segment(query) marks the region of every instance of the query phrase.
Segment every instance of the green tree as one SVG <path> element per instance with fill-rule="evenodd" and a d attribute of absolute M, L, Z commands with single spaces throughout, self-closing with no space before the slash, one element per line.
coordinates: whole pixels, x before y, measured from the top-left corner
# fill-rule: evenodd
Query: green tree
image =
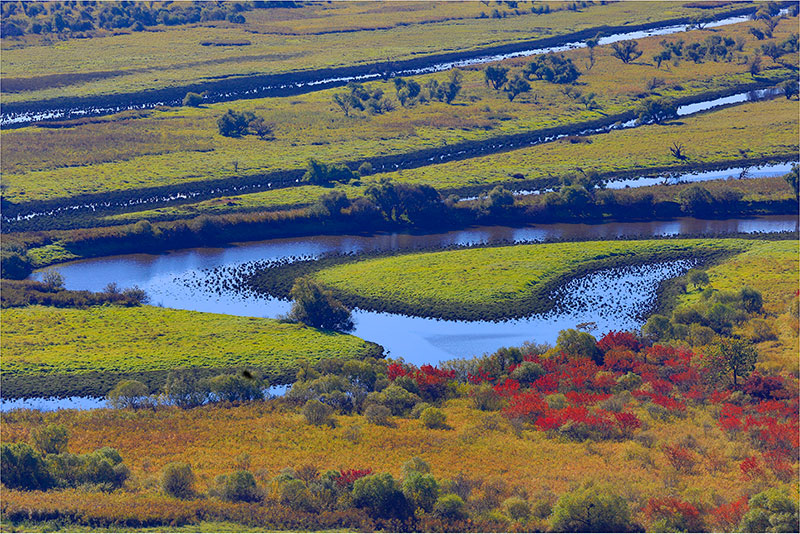
<path fill-rule="evenodd" d="M 290 314 L 290 319 L 314 327 L 327 330 L 348 331 L 352 330 L 354 326 L 350 310 L 334 297 L 331 291 L 324 288 L 310 278 L 304 277 L 296 280 L 291 290 L 290 295 L 294 302 Z"/>
<path fill-rule="evenodd" d="M 525 78 L 517 74 L 513 79 L 509 80 L 504 89 L 508 98 L 511 103 L 518 95 L 529 91 L 531 87 L 529 83 L 525 79 Z"/>
<path fill-rule="evenodd" d="M 188 92 L 185 96 L 182 102 L 183 106 L 190 107 L 199 107 L 203 102 L 203 96 L 197 93 L 192 92 Z"/>
<path fill-rule="evenodd" d="M 639 103 L 636 109 L 639 123 L 647 123 L 652 122 L 658 124 L 670 119 L 677 117 L 677 107 L 673 99 L 667 98 L 654 98 L 650 97 L 643 100 Z"/>
<path fill-rule="evenodd" d="M 746 340 L 730 338 L 719 338 L 710 348 L 705 362 L 705 366 L 709 372 L 710 379 L 715 382 L 729 384 L 734 388 L 738 388 L 740 379 L 746 379 L 754 370 L 758 355 L 756 349 Z"/>
<path fill-rule="evenodd" d="M 689 283 L 693 284 L 696 289 L 702 289 L 703 286 L 709 283 L 709 278 L 707 272 L 703 270 L 699 269 L 690 269 L 687 274 L 687 276 Z"/>
<path fill-rule="evenodd" d="M 796 199 L 800 199 L 800 165 L 796 164 L 792 166 L 792 170 L 783 177 L 786 182 L 791 186 L 795 193 Z"/>
<path fill-rule="evenodd" d="M 554 508 L 550 520 L 551 530 L 555 532 L 628 532 L 633 530 L 628 506 L 625 500 L 621 497 L 612 493 L 607 489 L 603 489 L 592 486 L 585 486 L 574 491 L 563 494 L 559 499 Z"/>
<path fill-rule="evenodd" d="M 63 425 L 55 424 L 50 424 L 46 426 L 36 428 L 31 431 L 31 440 L 34 447 L 43 454 L 58 454 L 66 452 L 68 444 L 68 431 Z"/>
<path fill-rule="evenodd" d="M 713 198 L 710 192 L 702 186 L 697 185 L 693 185 L 681 191 L 678 195 L 678 200 L 680 204 L 682 212 L 688 215 L 702 216 L 709 215 L 713 204 Z"/>
<path fill-rule="evenodd" d="M 504 86 L 508 79 L 508 73 L 509 69 L 501 66 L 489 65 L 484 71 L 484 78 L 487 85 L 497 90 Z"/>
<path fill-rule="evenodd" d="M 634 40 L 627 40 L 614 43 L 612 43 L 612 55 L 616 57 L 626 64 L 630 63 L 641 56 L 643 52 L 638 49 L 638 42 Z"/>
<path fill-rule="evenodd" d="M 219 133 L 224 136 L 229 137 L 240 137 L 247 134 L 250 122 L 256 118 L 252 112 L 238 112 L 228 109 L 226 113 L 219 118 L 217 122 Z"/>
<path fill-rule="evenodd" d="M 645 324 L 642 328 L 642 334 L 647 337 L 653 340 L 666 340 L 672 338 L 672 325 L 668 317 L 661 315 L 655 314 L 650 316 Z"/>
<path fill-rule="evenodd" d="M 168 495 L 182 499 L 186 499 L 191 498 L 194 494 L 194 489 L 195 477 L 190 465 L 182 462 L 173 462 L 166 465 L 162 471 L 161 484 L 162 490 Z"/>
<path fill-rule="evenodd" d="M 557 348 L 570 356 L 596 359 L 600 357 L 600 352 L 597 348 L 596 343 L 596 339 L 590 334 L 574 329 L 565 329 L 560 332 L 557 338 Z"/>
<path fill-rule="evenodd" d="M 366 509 L 373 517 L 405 519 L 411 515 L 411 509 L 405 496 L 398 487 L 391 474 L 383 473 L 363 477 L 355 481 L 352 493 L 353 503 L 356 507 Z"/>
<path fill-rule="evenodd" d="M 467 517 L 464 500 L 460 496 L 453 494 L 447 494 L 440 497 L 436 502 L 434 508 L 434 514 L 439 517 L 453 521 L 462 520 Z"/>
<path fill-rule="evenodd" d="M 739 527 L 739 532 L 792 533 L 800 531 L 800 520 L 797 501 L 779 488 L 771 488 L 751 497 L 749 501 L 749 509 L 742 518 Z"/>
<path fill-rule="evenodd" d="M 413 508 L 421 508 L 427 512 L 432 512 L 439 495 L 439 484 L 433 475 L 413 472 L 406 477 L 403 482 L 403 493 Z"/>
<path fill-rule="evenodd" d="M 520 497 L 512 497 L 503 501 L 503 507 L 510 518 L 515 521 L 526 521 L 529 517 L 531 513 L 531 506 L 526 500 Z"/>
<path fill-rule="evenodd" d="M 502 186 L 495 186 L 480 203 L 480 210 L 485 213 L 490 214 L 497 214 L 514 205 L 514 198 L 513 194 Z"/>
<path fill-rule="evenodd" d="M 149 393 L 147 386 L 141 382 L 136 380 L 122 380 L 106 396 L 108 402 L 111 407 L 117 409 L 138 409 L 147 405 Z"/>
<path fill-rule="evenodd" d="M 739 297 L 742 303 L 742 308 L 748 313 L 757 313 L 762 310 L 763 300 L 761 293 L 754 289 L 748 286 L 744 286 L 739 293 Z"/>

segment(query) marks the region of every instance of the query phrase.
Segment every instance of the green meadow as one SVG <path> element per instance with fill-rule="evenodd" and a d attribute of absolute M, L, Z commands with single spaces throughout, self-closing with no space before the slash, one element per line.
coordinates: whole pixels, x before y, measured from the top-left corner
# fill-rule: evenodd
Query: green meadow
<path fill-rule="evenodd" d="M 531 82 L 532 89 L 509 103 L 504 93 L 486 86 L 482 68 L 463 70 L 463 89 L 452 105 L 436 102 L 404 108 L 377 115 L 358 112 L 347 117 L 332 104 L 332 95 L 342 89 L 332 89 L 291 97 L 244 100 L 193 108 L 130 112 L 86 121 L 86 124 L 63 128 L 28 127 L 1 133 L 7 198 L 14 202 L 68 198 L 78 194 L 126 191 L 155 186 L 178 186 L 192 182 L 255 176 L 274 171 L 303 168 L 309 158 L 337 162 L 408 153 L 468 141 L 486 141 L 499 136 L 574 125 L 632 111 L 644 96 L 683 97 L 726 90 L 754 82 L 747 65 L 736 61 L 694 63 L 686 61 L 659 69 L 642 61 L 626 65 L 611 56 L 610 46 L 595 49 L 596 65 L 579 79 L 582 94 L 595 93 L 598 107 L 592 109 L 560 91 L 564 87 L 538 80 Z M 216 120 L 228 109 L 252 111 L 274 124 L 274 140 L 261 140 L 256 137 L 228 138 L 218 134 Z M 725 36 L 745 38 L 743 54 L 752 54 L 760 44 L 746 30 L 755 22 L 748 22 L 724 28 Z M 759 80 L 781 80 L 789 74 L 780 64 L 767 64 Z M 796 25 L 796 19 L 782 20 L 774 32 L 776 41 L 788 37 Z M 660 37 L 639 40 L 645 58 L 660 50 Z M 371 82 L 367 87 L 380 87 L 390 99 L 396 98 L 391 82 Z M 585 71 L 586 49 L 567 52 Z M 681 36 L 690 41 L 703 41 L 710 32 L 694 31 Z M 429 79 L 446 80 L 446 73 L 416 77 L 422 85 Z M 524 66 L 524 60 L 508 61 L 513 73 Z M 657 88 L 646 88 L 658 77 Z"/>
<path fill-rule="evenodd" d="M 608 241 L 574 242 L 474 248 L 434 252 L 408 253 L 362 258 L 336 257 L 311 263 L 288 265 L 262 271 L 252 278 L 253 286 L 279 294 L 285 286 L 290 287 L 294 276 L 308 275 L 333 291 L 350 305 L 373 310 L 452 319 L 475 319 L 519 317 L 552 308 L 551 293 L 572 278 L 603 268 L 687 258 L 706 260 L 749 249 L 754 242 L 740 239 L 670 239 L 662 240 Z"/>
<path fill-rule="evenodd" d="M 248 368 L 261 370 L 268 379 L 280 381 L 292 377 L 301 364 L 315 362 L 322 358 L 360 358 L 373 350 L 374 345 L 352 336 L 317 330 L 303 325 L 282 323 L 275 320 L 168 309 L 150 306 L 127 308 L 112 306 L 91 307 L 87 309 L 68 309 L 31 306 L 3 310 L 3 366 L 4 396 L 17 396 L 26 392 L 29 383 L 52 384 L 49 394 L 75 393 L 102 395 L 123 376 L 144 376 L 162 380 L 168 371 L 179 368 L 220 369 Z"/>
<path fill-rule="evenodd" d="M 219 21 L 173 27 L 160 25 L 143 32 L 118 31 L 90 39 L 55 40 L 51 37 L 28 36 L 22 39 L 4 39 L 2 73 L 5 80 L 24 84 L 29 90 L 4 94 L 5 102 L 30 102 L 66 96 L 94 96 L 164 88 L 226 77 L 281 73 L 409 59 L 447 51 L 475 50 L 485 47 L 556 36 L 602 26 L 629 26 L 691 16 L 718 14 L 745 6 L 729 4 L 710 10 L 687 7 L 677 3 L 667 6 L 638 2 L 588 6 L 575 13 L 559 2 L 537 2 L 537 8 L 547 4 L 555 11 L 548 14 L 533 14 L 525 4 L 515 10 L 503 5 L 487 5 L 476 2 L 418 2 L 411 5 L 384 4 L 380 6 L 367 2 L 309 4 L 299 9 L 273 9 L 244 12 L 245 25 Z M 218 43 L 222 46 L 203 46 L 204 42 Z M 233 42 L 249 44 L 235 46 L 223 46 Z M 502 18 L 490 17 L 494 9 Z M 69 79 L 73 74 L 81 74 L 83 78 Z"/>

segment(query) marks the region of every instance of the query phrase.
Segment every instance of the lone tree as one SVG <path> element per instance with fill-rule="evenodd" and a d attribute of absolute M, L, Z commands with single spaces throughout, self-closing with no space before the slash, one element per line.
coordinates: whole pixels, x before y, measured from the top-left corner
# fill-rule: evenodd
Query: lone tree
<path fill-rule="evenodd" d="M 504 89 L 507 94 L 509 101 L 513 102 L 514 98 L 520 94 L 529 91 L 531 86 L 522 76 L 516 75 L 513 79 L 509 81 Z"/>
<path fill-rule="evenodd" d="M 709 283 L 709 279 L 708 275 L 705 271 L 698 269 L 690 269 L 687 274 L 688 279 L 690 283 L 694 285 L 696 289 L 702 289 L 702 285 L 703 286 Z"/>
<path fill-rule="evenodd" d="M 722 338 L 712 347 L 705 365 L 713 382 L 726 383 L 737 389 L 740 377 L 745 379 L 754 371 L 757 358 L 756 350 L 748 341 L 732 338 Z"/>
<path fill-rule="evenodd" d="M 294 301 L 290 314 L 292 320 L 321 329 L 342 331 L 344 332 L 352 330 L 354 326 L 351 315 L 351 311 L 333 296 L 332 292 L 324 288 L 309 278 L 303 277 L 296 280 L 289 294 Z"/>
<path fill-rule="evenodd" d="M 638 42 L 634 40 L 627 40 L 612 44 L 612 55 L 616 57 L 626 64 L 631 62 L 640 57 L 644 53 L 638 49 Z"/>
<path fill-rule="evenodd" d="M 495 90 L 499 90 L 507 81 L 508 68 L 490 65 L 486 67 L 484 74 L 485 80 L 487 85 L 491 85 Z"/>
<path fill-rule="evenodd" d="M 677 107 L 672 99 L 666 98 L 647 98 L 640 102 L 636 109 L 638 116 L 639 123 L 645 123 L 652 122 L 658 124 L 670 119 L 677 117 Z"/>

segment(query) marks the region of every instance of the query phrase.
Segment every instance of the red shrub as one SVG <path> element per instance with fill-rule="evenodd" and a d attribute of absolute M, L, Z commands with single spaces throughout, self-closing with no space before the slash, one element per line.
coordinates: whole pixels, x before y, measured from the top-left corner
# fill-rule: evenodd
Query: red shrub
<path fill-rule="evenodd" d="M 611 397 L 611 394 L 570 391 L 565 394 L 567 399 L 574 404 L 594 405 L 598 402 L 605 400 Z"/>
<path fill-rule="evenodd" d="M 748 509 L 748 497 L 744 496 L 736 501 L 721 505 L 711 510 L 710 515 L 717 531 L 731 532 L 736 530 L 742 518 Z"/>
<path fill-rule="evenodd" d="M 339 476 L 335 480 L 337 484 L 342 487 L 348 486 L 353 484 L 357 480 L 371 474 L 373 469 L 369 468 L 367 469 L 353 469 L 345 470 L 341 471 Z"/>
<path fill-rule="evenodd" d="M 694 453 L 684 446 L 680 445 L 671 446 L 667 445 L 664 449 L 665 456 L 668 462 L 678 471 L 688 473 L 692 471 L 694 466 L 696 463 L 696 457 Z"/>
<path fill-rule="evenodd" d="M 624 412 L 620 413 L 615 413 L 614 416 L 621 431 L 625 434 L 630 434 L 642 426 L 641 422 L 636 415 L 629 413 Z"/>
<path fill-rule="evenodd" d="M 537 393 L 531 391 L 518 394 L 511 398 L 507 407 L 503 410 L 506 416 L 512 419 L 520 419 L 529 422 L 533 422 L 546 413 L 548 407 L 546 403 Z"/>
<path fill-rule="evenodd" d="M 611 331 L 597 342 L 597 348 L 605 353 L 611 349 L 627 349 L 633 351 L 639 351 L 641 347 L 641 344 L 631 332 L 617 332 Z"/>
<path fill-rule="evenodd" d="M 755 457 L 748 457 L 740 463 L 740 468 L 742 472 L 744 479 L 750 481 L 761 477 L 764 473 L 762 468 Z"/>
<path fill-rule="evenodd" d="M 667 528 L 680 532 L 702 532 L 703 526 L 699 511 L 695 506 L 689 503 L 673 497 L 665 497 L 663 498 L 651 498 L 644 510 L 644 514 L 647 519 L 651 521 L 656 521 L 661 520 L 666 522 Z"/>

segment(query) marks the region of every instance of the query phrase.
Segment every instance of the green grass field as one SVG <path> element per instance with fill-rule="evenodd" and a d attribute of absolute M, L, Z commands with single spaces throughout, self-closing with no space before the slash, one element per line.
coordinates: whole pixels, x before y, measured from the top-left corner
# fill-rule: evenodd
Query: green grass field
<path fill-rule="evenodd" d="M 254 285 L 279 291 L 274 285 L 286 277 L 290 278 L 307 273 L 323 285 L 330 288 L 350 305 L 374 310 L 452 319 L 476 319 L 518 317 L 550 309 L 553 303 L 549 300 L 552 292 L 573 277 L 603 268 L 689 257 L 706 259 L 750 248 L 754 242 L 740 239 L 672 239 L 656 240 L 574 242 L 474 248 L 446 251 L 403 254 L 363 259 L 335 258 L 301 266 L 281 266 L 275 271 L 267 270 L 253 277 Z"/>
<path fill-rule="evenodd" d="M 403 5 L 392 3 L 380 5 L 364 2 L 310 4 L 300 9 L 274 9 L 245 12 L 246 24 L 240 25 L 223 21 L 174 27 L 158 26 L 152 31 L 128 33 L 124 31 L 98 38 L 60 40 L 30 36 L 24 39 L 2 39 L 3 58 L 2 73 L 7 80 L 27 79 L 33 90 L 3 95 L 6 102 L 34 101 L 64 96 L 63 88 L 48 86 L 41 77 L 50 75 L 97 73 L 97 78 L 68 85 L 70 96 L 105 95 L 195 83 L 216 77 L 267 74 L 406 59 L 451 50 L 467 50 L 559 35 L 601 26 L 626 26 L 700 14 L 721 13 L 744 6 L 731 4 L 711 10 L 687 8 L 681 4 L 619 3 L 591 6 L 576 12 L 566 10 L 566 3 L 544 2 L 561 11 L 540 15 L 531 14 L 529 5 L 521 5 L 517 13 L 506 6 L 473 2 L 421 2 Z M 204 41 L 248 41 L 248 46 L 201 46 Z M 509 15 L 505 18 L 479 18 L 482 11 L 488 16 L 493 10 Z"/>
<path fill-rule="evenodd" d="M 739 160 L 744 156 L 749 159 L 789 160 L 798 156 L 798 122 L 794 119 L 800 112 L 800 102 L 781 99 L 744 104 L 690 117 L 662 125 L 648 125 L 632 130 L 624 130 L 586 137 L 583 143 L 572 143 L 566 140 L 480 157 L 389 173 L 381 173 L 363 178 L 361 186 L 336 185 L 335 189 L 343 191 L 352 199 L 359 197 L 370 183 L 387 177 L 397 182 L 428 184 L 447 194 L 448 190 L 499 185 L 512 189 L 519 180 L 512 175 L 522 174 L 528 181 L 574 173 L 577 167 L 610 175 L 640 170 L 645 174 L 650 169 L 682 169 Z M 108 220 L 138 221 L 145 218 L 152 221 L 167 217 L 190 217 L 202 214 L 216 214 L 242 210 L 299 207 L 313 203 L 319 196 L 331 192 L 332 188 L 313 186 L 291 188 L 225 197 L 177 206 L 138 211 L 109 216 Z M 675 142 L 684 144 L 689 160 L 677 160 L 668 150 Z M 763 191 L 749 191 L 758 184 L 749 182 L 736 185 L 746 191 L 746 196 L 763 196 Z M 788 184 L 778 183 L 781 195 L 791 195 Z M 660 190 L 658 196 L 676 196 L 679 188 L 672 188 L 671 192 Z"/>
<path fill-rule="evenodd" d="M 107 117 L 82 126 L 55 129 L 30 127 L 1 133 L 6 198 L 14 202 L 63 198 L 85 193 L 98 193 L 257 175 L 283 169 L 302 168 L 310 157 L 330 162 L 397 154 L 547 128 L 562 127 L 632 110 L 640 97 L 649 94 L 646 85 L 656 76 L 665 82 L 657 91 L 659 95 L 679 97 L 720 90 L 752 82 L 747 65 L 734 62 L 681 63 L 679 67 L 661 67 L 638 62 L 627 65 L 610 56 L 610 47 L 597 47 L 597 64 L 580 79 L 582 93 L 595 92 L 600 109 L 589 110 L 561 92 L 562 86 L 534 80 L 530 93 L 509 102 L 503 93 L 488 88 L 484 82 L 482 69 L 464 70 L 463 92 L 452 105 L 437 102 L 373 116 L 360 113 L 346 117 L 332 105 L 331 97 L 339 88 L 292 97 L 249 100 L 211 105 L 206 108 L 184 108 Z M 252 136 L 236 139 L 219 136 L 215 120 L 229 108 L 256 112 L 275 124 L 275 140 L 265 142 Z M 723 29 L 725 35 L 747 38 L 747 29 L 754 23 L 748 22 Z M 646 57 L 660 49 L 660 37 L 639 40 Z M 794 28 L 795 19 L 782 21 L 775 32 L 776 40 L 783 40 Z M 394 88 L 390 82 L 372 82 L 372 86 L 380 86 L 394 100 Z M 697 31 L 681 36 L 689 40 L 703 40 L 710 32 Z M 751 53 L 761 44 L 749 36 L 742 53 Z M 577 50 L 566 53 L 583 66 L 586 50 Z M 429 78 L 445 80 L 446 72 L 418 77 L 422 83 Z M 776 66 L 767 76 L 784 77 L 787 71 Z M 508 62 L 521 67 L 523 62 Z"/>
<path fill-rule="evenodd" d="M 149 306 L 130 308 L 106 306 L 83 309 L 66 309 L 33 306 L 3 310 L 3 364 L 4 396 L 12 396 L 25 387 L 25 381 L 37 379 L 47 382 L 48 378 L 73 381 L 68 387 L 81 383 L 92 394 L 99 394 L 93 382 L 102 381 L 102 375 L 119 376 L 143 374 L 163 377 L 169 370 L 179 368 L 224 369 L 248 367 L 262 369 L 268 378 L 291 378 L 301 362 L 314 362 L 322 358 L 355 358 L 365 356 L 371 345 L 357 337 L 318 330 L 301 325 L 280 323 L 274 320 L 167 309 Z M 57 395 L 63 392 L 54 387 L 49 394 Z M 10 382 L 17 386 L 9 389 Z"/>
<path fill-rule="evenodd" d="M 796 240 L 754 242 L 750 249 L 742 253 L 731 257 L 708 269 L 711 287 L 720 290 L 738 290 L 744 286 L 750 286 L 762 293 L 767 319 L 776 335 L 776 339 L 762 342 L 758 345 L 762 365 L 773 371 L 797 373 L 799 365 L 797 355 L 800 349 L 796 311 L 792 312 L 791 302 L 797 302 L 798 280 L 800 269 L 798 262 L 799 246 Z M 680 297 L 680 302 L 690 304 L 701 300 L 700 290 L 694 290 Z"/>

